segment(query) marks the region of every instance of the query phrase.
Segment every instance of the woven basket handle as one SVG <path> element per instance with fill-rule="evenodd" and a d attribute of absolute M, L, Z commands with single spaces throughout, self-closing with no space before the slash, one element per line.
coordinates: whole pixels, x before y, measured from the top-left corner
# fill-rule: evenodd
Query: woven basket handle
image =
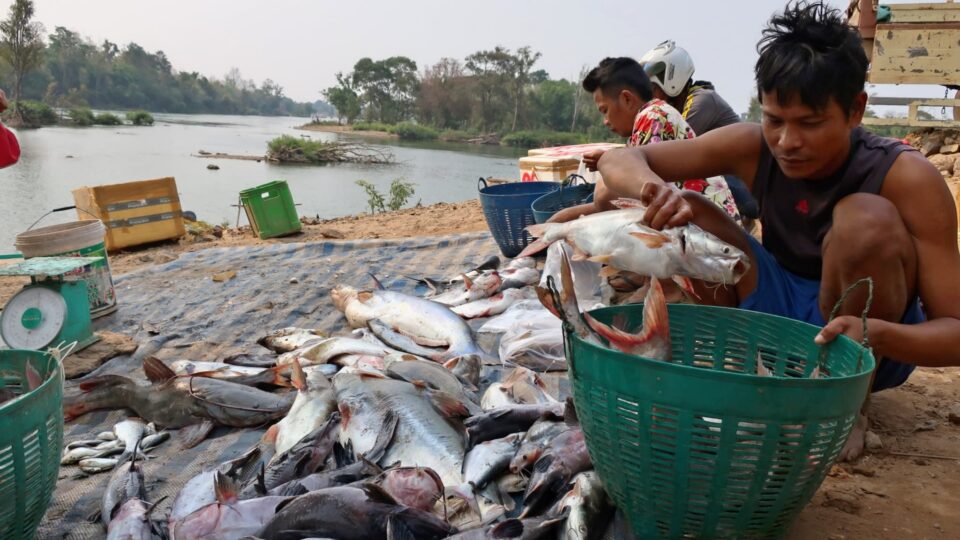
<path fill-rule="evenodd" d="M 574 173 L 569 175 L 561 183 L 561 190 L 567 186 L 575 186 L 578 178 L 583 185 L 588 184 L 585 178 L 578 174 Z"/>
<path fill-rule="evenodd" d="M 574 330 L 571 324 L 567 321 L 565 317 L 561 316 L 563 332 L 564 349 L 570 375 L 575 375 L 575 369 L 572 360 L 572 345 L 568 336 L 572 334 Z M 548 275 L 546 281 L 546 285 L 556 310 L 562 315 L 564 314 L 561 302 L 561 295 L 557 286 L 554 276 Z"/>
<path fill-rule="evenodd" d="M 874 283 L 872 278 L 868 276 L 860 279 L 847 287 L 832 309 L 827 323 L 833 320 L 838 314 L 841 307 L 848 297 L 856 288 L 865 283 L 868 285 L 868 294 L 864 309 L 861 316 L 863 326 L 861 346 L 863 347 L 858 354 L 857 367 L 858 372 L 862 366 L 863 350 L 870 350 L 867 320 L 868 313 L 871 308 L 874 297 Z M 821 348 L 818 365 L 822 370 L 825 366 L 827 355 L 827 345 L 823 345 Z"/>
<path fill-rule="evenodd" d="M 486 189 L 488 186 L 487 181 L 482 177 L 480 177 L 478 181 L 478 191 L 481 190 Z"/>

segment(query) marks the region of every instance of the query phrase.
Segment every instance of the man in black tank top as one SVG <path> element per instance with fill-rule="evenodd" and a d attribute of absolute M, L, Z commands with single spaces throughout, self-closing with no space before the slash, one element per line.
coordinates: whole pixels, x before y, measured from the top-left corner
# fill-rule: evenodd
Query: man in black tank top
<path fill-rule="evenodd" d="M 840 307 L 839 316 L 826 324 L 832 308 L 850 286 L 868 275 L 875 281 L 874 294 L 868 317 L 868 339 L 879 361 L 873 380 L 873 392 L 904 383 L 915 366 L 960 366 L 960 289 L 954 282 L 960 274 L 956 209 L 948 189 L 937 169 L 920 154 L 901 142 L 876 136 L 859 127 L 868 100 L 864 89 L 867 61 L 859 35 L 836 10 L 822 4 L 797 3 L 772 18 L 759 43 L 755 77 L 764 117 L 761 124 L 741 123 L 717 129 L 694 139 L 607 152 L 597 164 L 604 180 L 596 190 L 595 205 L 606 211 L 616 197 L 636 198 L 649 206 L 644 220 L 656 229 L 693 222 L 746 252 L 751 258 L 751 268 L 737 284 L 717 289 L 696 284 L 702 302 L 781 315 L 824 327 L 815 340 L 822 345 L 842 333 L 859 342 L 863 339 L 860 315 L 867 302 L 866 290 L 854 290 Z M 757 243 L 713 204 L 695 194 L 678 191 L 669 181 L 711 176 L 730 173 L 744 180 L 760 204 L 763 241 Z M 867 419 L 862 415 L 840 457 L 853 459 L 862 452 Z"/>

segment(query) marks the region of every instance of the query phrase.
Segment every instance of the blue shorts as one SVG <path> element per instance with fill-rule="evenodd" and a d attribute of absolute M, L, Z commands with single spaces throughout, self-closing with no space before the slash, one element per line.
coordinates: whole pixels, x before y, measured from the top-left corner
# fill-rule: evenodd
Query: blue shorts
<path fill-rule="evenodd" d="M 807 279 L 796 275 L 783 268 L 775 258 L 754 237 L 747 235 L 754 254 L 753 264 L 757 267 L 758 279 L 755 291 L 740 303 L 739 308 L 781 316 L 810 323 L 819 327 L 826 326 L 819 307 L 820 281 Z M 877 366 L 872 392 L 878 391 L 899 386 L 906 381 L 915 368 L 913 364 L 882 358 Z M 914 298 L 900 322 L 906 324 L 916 324 L 926 320 L 918 298 Z"/>

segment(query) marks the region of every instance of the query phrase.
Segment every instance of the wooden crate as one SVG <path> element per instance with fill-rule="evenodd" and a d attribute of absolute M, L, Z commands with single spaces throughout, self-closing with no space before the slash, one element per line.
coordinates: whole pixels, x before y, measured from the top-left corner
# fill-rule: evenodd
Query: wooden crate
<path fill-rule="evenodd" d="M 99 218 L 106 226 L 106 248 L 111 251 L 158 241 L 182 237 L 185 233 L 180 202 L 174 177 L 96 186 L 85 186 L 72 191 L 78 215 L 82 219 Z"/>
<path fill-rule="evenodd" d="M 960 79 L 960 4 L 947 3 L 892 4 L 888 6 L 891 14 L 889 22 L 877 23 L 872 37 L 873 41 L 869 45 L 872 51 L 868 81 L 875 84 L 957 84 Z"/>

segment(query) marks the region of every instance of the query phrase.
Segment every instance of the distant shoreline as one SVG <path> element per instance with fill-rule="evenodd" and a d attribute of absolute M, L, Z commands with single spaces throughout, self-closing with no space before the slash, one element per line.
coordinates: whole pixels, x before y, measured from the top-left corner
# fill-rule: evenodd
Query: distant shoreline
<path fill-rule="evenodd" d="M 308 123 L 297 127 L 296 129 L 307 131 L 335 133 L 348 133 L 365 137 L 387 139 L 399 139 L 398 135 L 383 131 L 354 131 L 350 125 L 335 125 L 313 124 Z"/>

